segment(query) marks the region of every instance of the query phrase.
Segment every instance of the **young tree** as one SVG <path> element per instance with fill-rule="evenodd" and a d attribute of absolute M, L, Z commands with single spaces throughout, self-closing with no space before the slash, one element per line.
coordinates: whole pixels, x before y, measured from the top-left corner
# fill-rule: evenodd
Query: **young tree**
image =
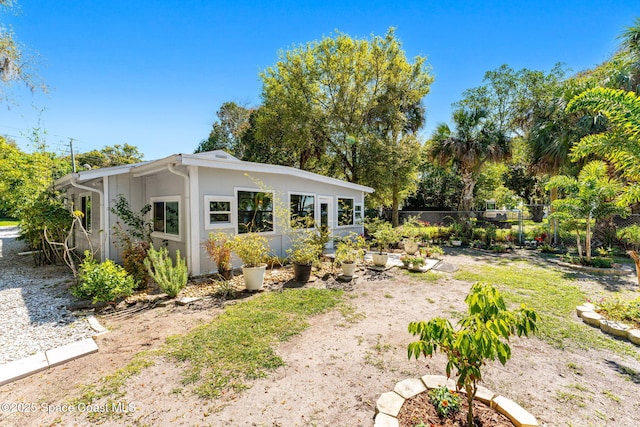
<path fill-rule="evenodd" d="M 598 221 L 615 214 L 624 214 L 627 209 L 617 204 L 617 199 L 622 189 L 622 185 L 616 180 L 609 177 L 606 163 L 602 161 L 593 161 L 584 166 L 577 178 L 563 175 L 552 177 L 546 188 L 557 188 L 565 193 L 564 197 L 554 201 L 553 206 L 556 211 L 550 216 L 573 221 L 580 219 L 585 219 L 586 234 L 585 243 L 586 261 L 591 262 L 591 233 L 592 221 Z M 578 248 L 580 250 L 580 231 L 576 229 Z"/>
<path fill-rule="evenodd" d="M 478 384 L 482 379 L 482 368 L 488 360 L 499 360 L 504 366 L 511 356 L 511 351 L 508 341 L 512 335 L 527 336 L 536 331 L 538 316 L 534 311 L 523 306 L 517 310 L 509 311 L 501 295 L 494 286 L 482 283 L 475 283 L 465 301 L 468 306 L 467 315 L 458 322 L 458 330 L 454 329 L 449 320 L 442 318 L 434 318 L 427 322 L 411 322 L 407 328 L 412 335 L 419 335 L 419 341 L 408 344 L 408 357 L 431 356 L 439 349 L 447 356 L 446 374 L 449 378 L 455 368 L 457 377 L 457 389 L 465 389 L 468 403 L 467 422 L 468 427 L 473 427 L 473 400 L 476 394 Z"/>

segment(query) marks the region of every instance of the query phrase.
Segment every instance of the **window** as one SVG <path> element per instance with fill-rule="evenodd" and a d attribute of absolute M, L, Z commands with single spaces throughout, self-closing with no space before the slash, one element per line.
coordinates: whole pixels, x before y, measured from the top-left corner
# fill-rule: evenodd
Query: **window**
<path fill-rule="evenodd" d="M 363 224 L 363 205 L 361 204 L 355 204 L 354 212 L 355 216 L 355 224 L 359 225 Z"/>
<path fill-rule="evenodd" d="M 164 198 L 151 198 L 152 208 L 153 228 L 153 232 L 160 237 L 166 238 L 170 240 L 176 240 L 180 238 L 180 198 L 177 196 L 174 197 Z"/>
<path fill-rule="evenodd" d="M 299 228 L 312 227 L 315 219 L 315 195 L 291 194 L 290 197 L 290 216 L 292 227 Z"/>
<path fill-rule="evenodd" d="M 233 197 L 217 196 L 205 196 L 205 228 L 209 229 L 216 228 L 229 228 L 233 226 L 233 204 L 234 200 Z"/>
<path fill-rule="evenodd" d="M 80 210 L 83 215 L 81 218 L 81 223 L 87 232 L 92 232 L 92 216 L 91 218 L 92 210 L 92 206 L 91 195 L 86 195 L 81 195 L 80 200 Z"/>
<path fill-rule="evenodd" d="M 266 232 L 274 230 L 273 217 L 273 192 L 247 191 L 239 190 L 237 196 L 238 233 L 246 233 L 251 231 L 256 232 Z"/>
<path fill-rule="evenodd" d="M 344 198 L 338 197 L 338 226 L 347 226 L 354 225 L 354 199 L 350 198 Z"/>

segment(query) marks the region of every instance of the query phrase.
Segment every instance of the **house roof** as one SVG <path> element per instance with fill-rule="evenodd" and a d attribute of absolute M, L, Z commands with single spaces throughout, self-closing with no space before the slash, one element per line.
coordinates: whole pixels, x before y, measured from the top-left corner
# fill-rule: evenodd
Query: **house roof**
<path fill-rule="evenodd" d="M 54 182 L 57 188 L 64 188 L 70 186 L 73 177 L 78 182 L 84 182 L 102 177 L 130 173 L 134 176 L 143 176 L 153 174 L 166 169 L 169 164 L 177 165 L 207 167 L 216 169 L 237 170 L 249 173 L 261 173 L 287 175 L 316 181 L 369 193 L 374 192 L 373 188 L 290 167 L 270 164 L 242 161 L 222 150 L 217 150 L 193 154 L 176 154 L 161 159 L 134 164 L 89 170 L 63 176 Z"/>

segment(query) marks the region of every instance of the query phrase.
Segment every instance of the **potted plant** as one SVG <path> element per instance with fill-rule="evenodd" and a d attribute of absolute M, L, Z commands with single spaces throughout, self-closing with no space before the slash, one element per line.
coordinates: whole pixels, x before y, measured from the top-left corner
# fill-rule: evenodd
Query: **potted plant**
<path fill-rule="evenodd" d="M 417 217 L 411 217 L 405 221 L 401 228 L 402 235 L 406 238 L 403 243 L 404 250 L 407 254 L 412 255 L 418 252 L 419 248 L 418 244 L 417 239 L 421 232 Z"/>
<path fill-rule="evenodd" d="M 411 270 L 418 271 L 425 265 L 425 259 L 421 256 L 403 255 L 401 258 L 403 265 L 407 268 Z"/>
<path fill-rule="evenodd" d="M 205 250 L 217 267 L 218 274 L 225 280 L 230 280 L 233 276 L 233 271 L 231 261 L 231 237 L 229 234 L 222 232 L 215 233 L 211 232 L 207 241 L 203 245 Z"/>
<path fill-rule="evenodd" d="M 263 236 L 254 232 L 235 235 L 230 242 L 231 249 L 243 262 L 242 268 L 245 285 L 247 290 L 259 290 L 263 285 L 266 268 L 266 260 L 268 256 L 269 250 L 267 239 Z"/>
<path fill-rule="evenodd" d="M 305 230 L 300 230 L 297 235 L 291 237 L 292 247 L 287 250 L 290 262 L 293 264 L 294 272 L 294 280 L 298 282 L 305 282 L 309 281 L 313 264 L 317 262 L 322 253 L 323 247 L 316 235 L 315 229 L 307 229 Z"/>
<path fill-rule="evenodd" d="M 393 228 L 391 224 L 387 222 L 377 220 L 370 223 L 372 230 L 373 241 L 378 249 L 378 252 L 374 252 L 372 255 L 374 265 L 379 266 L 386 266 L 388 259 L 388 254 L 383 251 L 388 248 L 390 244 L 396 242 L 398 239 L 398 235 L 397 230 Z"/>
<path fill-rule="evenodd" d="M 338 243 L 336 249 L 336 261 L 340 262 L 343 270 L 343 275 L 346 277 L 352 277 L 355 272 L 358 260 L 363 258 L 366 250 L 366 243 L 363 237 L 355 233 L 350 233 L 349 235 L 342 238 Z"/>
<path fill-rule="evenodd" d="M 436 259 L 440 259 L 443 254 L 444 256 L 444 252 L 443 250 L 440 246 L 436 245 L 429 245 L 425 247 L 424 246 L 423 252 L 426 257 Z"/>

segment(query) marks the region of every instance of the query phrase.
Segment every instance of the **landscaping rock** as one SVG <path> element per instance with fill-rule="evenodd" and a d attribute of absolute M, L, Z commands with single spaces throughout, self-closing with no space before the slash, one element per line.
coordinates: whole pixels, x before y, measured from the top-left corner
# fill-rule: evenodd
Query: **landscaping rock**
<path fill-rule="evenodd" d="M 603 332 L 616 336 L 621 337 L 627 337 L 627 332 L 631 326 L 616 322 L 604 319 L 600 319 L 600 327 Z"/>
<path fill-rule="evenodd" d="M 401 408 L 404 403 L 405 399 L 396 393 L 394 392 L 388 392 L 382 394 L 378 399 L 376 403 L 376 412 L 385 414 L 389 415 L 396 418 Z"/>
<path fill-rule="evenodd" d="M 640 329 L 630 329 L 628 330 L 627 331 L 627 337 L 630 341 L 636 345 L 640 345 Z"/>
<path fill-rule="evenodd" d="M 405 399 L 408 399 L 421 393 L 426 391 L 426 387 L 422 381 L 418 379 L 406 379 L 396 384 L 394 391 Z"/>
<path fill-rule="evenodd" d="M 493 400 L 496 410 L 509 418 L 516 427 L 535 427 L 539 426 L 536 418 L 513 401 L 502 396 L 498 396 Z"/>
<path fill-rule="evenodd" d="M 599 314 L 594 312 L 586 311 L 588 312 L 583 312 L 581 316 L 584 322 L 593 326 L 600 327 L 600 321 L 604 318 Z"/>
<path fill-rule="evenodd" d="M 595 310 L 595 306 L 590 303 L 586 303 L 576 307 L 576 310 L 578 317 L 582 317 L 583 312 L 594 312 Z"/>

